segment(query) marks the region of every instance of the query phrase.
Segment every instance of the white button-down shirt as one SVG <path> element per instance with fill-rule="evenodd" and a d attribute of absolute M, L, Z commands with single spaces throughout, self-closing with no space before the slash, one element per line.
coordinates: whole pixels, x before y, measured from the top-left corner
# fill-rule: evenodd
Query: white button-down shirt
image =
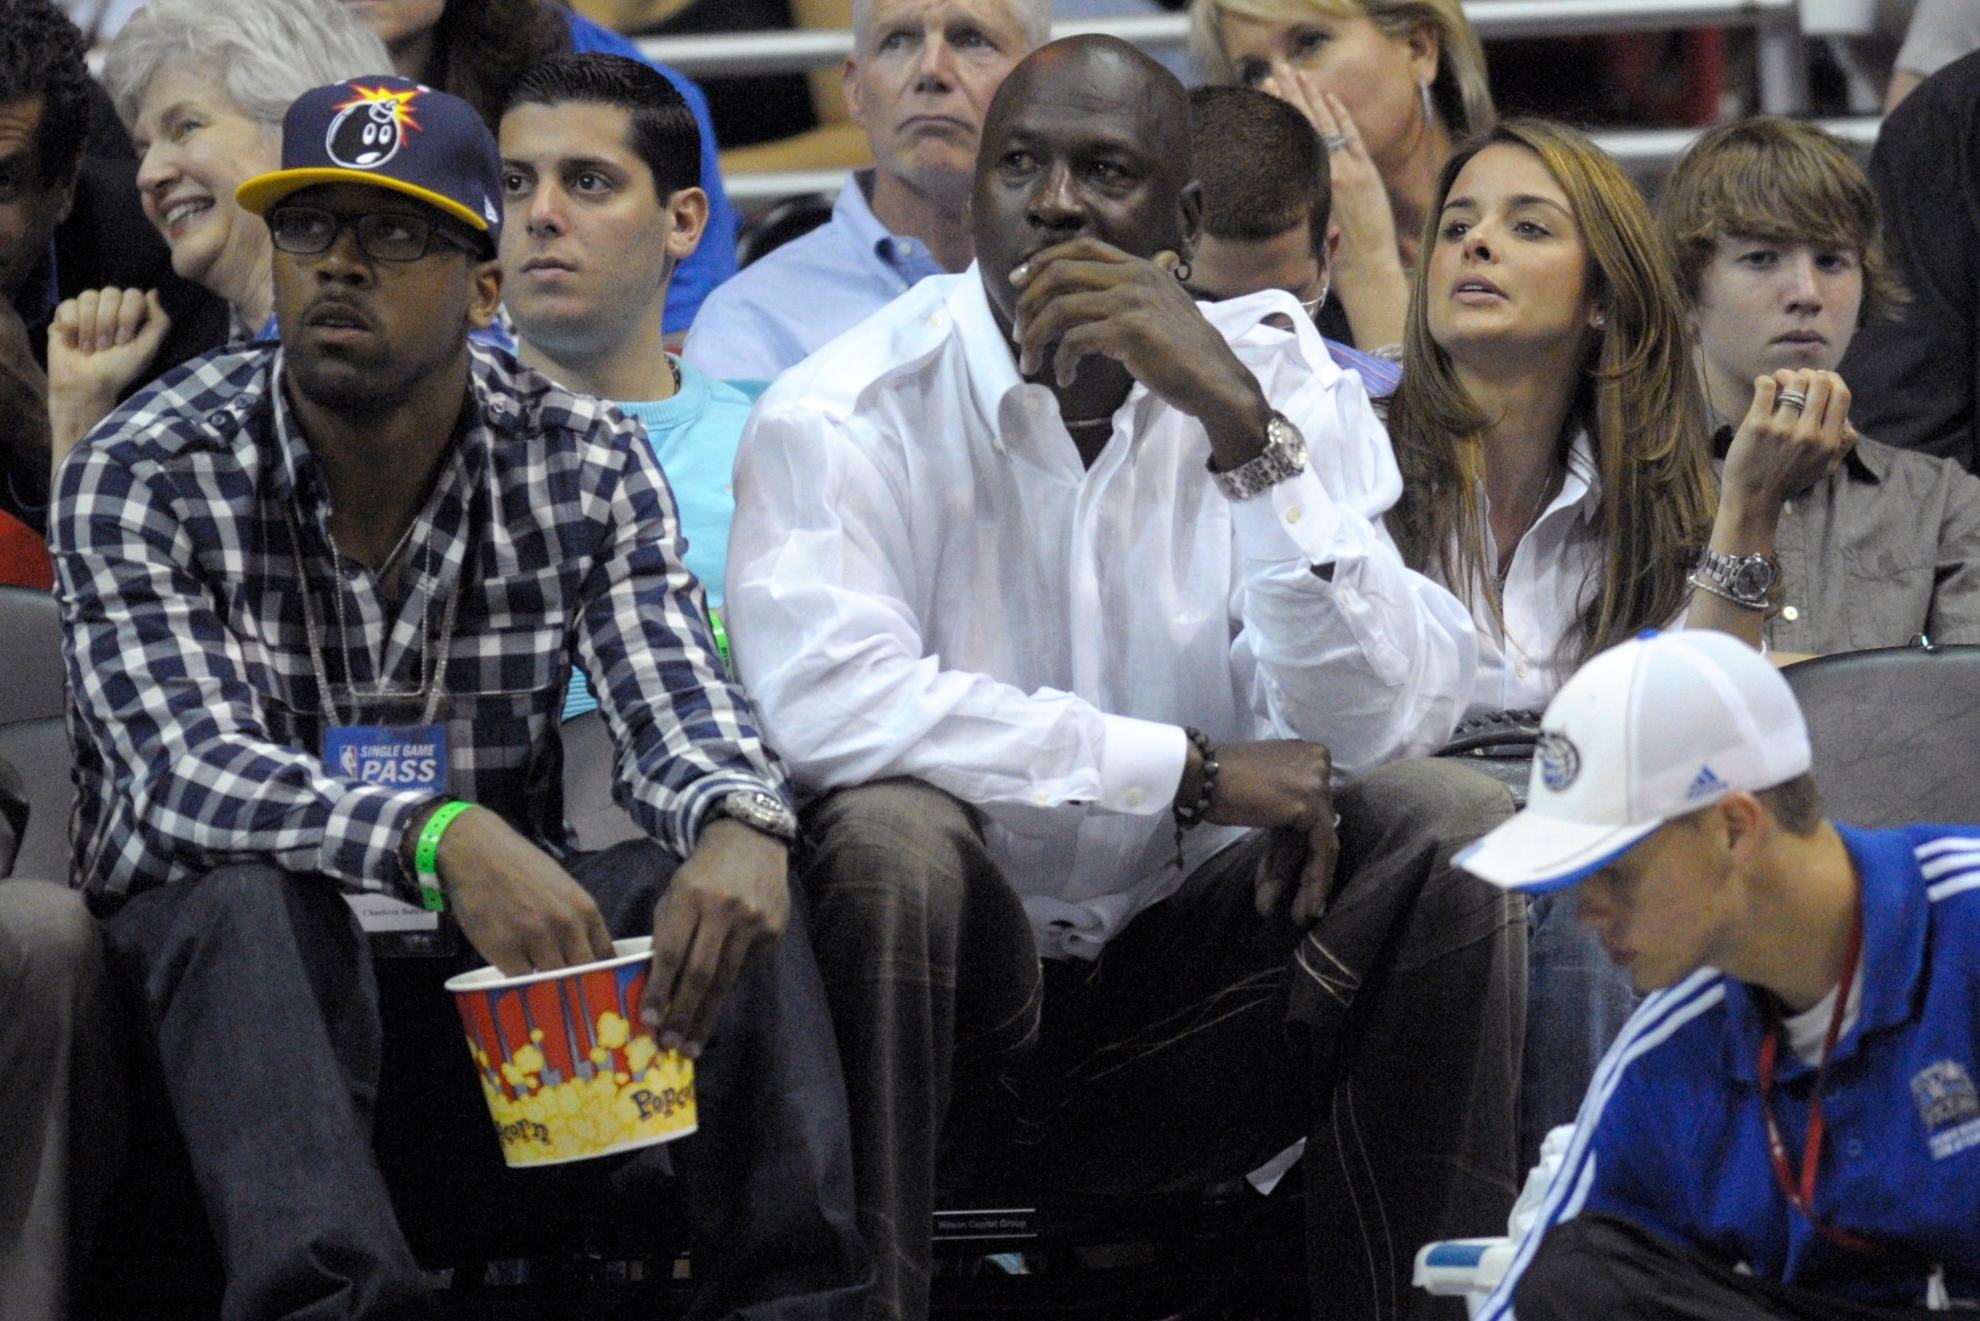
<path fill-rule="evenodd" d="M 915 776 L 981 808 L 990 850 L 1027 907 L 1045 954 L 1090 956 L 1135 913 L 1179 884 L 1170 808 L 1187 758 L 1184 724 L 1221 741 L 1294 736 L 1327 743 L 1343 776 L 1434 747 L 1447 736 L 1472 685 L 1476 642 L 1467 612 L 1451 595 L 1405 568 L 1378 519 L 1400 494 L 1400 474 L 1358 379 L 1333 364 L 1307 317 L 1292 314 L 1293 334 L 1260 323 L 1297 305 L 1278 291 L 1201 308 L 1309 442 L 1309 471 L 1235 505 L 1209 479 L 1203 427 L 1137 385 L 1115 415 L 1112 435 L 1091 469 L 1084 466 L 1048 389 L 1022 382 L 974 268 L 929 280 L 783 377 L 761 400 L 740 445 L 726 599 L 735 658 L 774 743 L 810 791 Z M 1241 832 L 1204 826 L 1185 838 L 1189 870 Z"/>
<path fill-rule="evenodd" d="M 1495 617 L 1483 587 L 1457 594 L 1470 600 L 1478 637 L 1479 658 L 1466 716 L 1475 716 L 1509 710 L 1543 710 L 1576 666 L 1564 639 L 1580 612 L 1600 587 L 1604 552 L 1596 519 L 1602 490 L 1590 440 L 1584 429 L 1571 442 L 1562 488 L 1517 545 L 1501 588 L 1501 617 Z M 1500 552 L 1491 529 L 1489 503 L 1480 490 L 1485 566 L 1496 566 Z"/>

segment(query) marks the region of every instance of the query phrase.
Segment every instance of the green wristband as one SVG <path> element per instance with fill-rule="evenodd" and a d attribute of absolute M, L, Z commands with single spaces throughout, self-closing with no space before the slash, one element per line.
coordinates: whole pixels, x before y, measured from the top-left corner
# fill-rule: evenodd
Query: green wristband
<path fill-rule="evenodd" d="M 441 912 L 446 910 L 446 901 L 437 876 L 437 851 L 444 834 L 453 821 L 475 804 L 457 800 L 446 803 L 430 816 L 421 831 L 416 846 L 414 858 L 415 879 L 420 891 L 423 904 L 428 911 Z"/>
<path fill-rule="evenodd" d="M 711 609 L 709 615 L 714 640 L 725 668 L 733 678 L 733 665 L 728 636 L 719 611 Z"/>

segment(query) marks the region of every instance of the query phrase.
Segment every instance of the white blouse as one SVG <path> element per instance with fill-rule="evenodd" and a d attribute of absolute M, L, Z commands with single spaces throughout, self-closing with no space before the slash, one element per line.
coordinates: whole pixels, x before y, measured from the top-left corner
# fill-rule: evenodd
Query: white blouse
<path fill-rule="evenodd" d="M 1478 635 L 1479 662 L 1466 711 L 1467 718 L 1504 710 L 1542 710 L 1575 667 L 1565 637 L 1588 600 L 1600 590 L 1603 549 L 1595 519 L 1602 491 L 1590 439 L 1584 428 L 1571 442 L 1562 489 L 1517 544 L 1501 592 L 1501 622 L 1482 590 L 1466 591 L 1447 583 L 1461 600 L 1469 599 Z M 1500 553 L 1491 529 L 1489 503 L 1481 489 L 1484 564 L 1497 565 Z"/>

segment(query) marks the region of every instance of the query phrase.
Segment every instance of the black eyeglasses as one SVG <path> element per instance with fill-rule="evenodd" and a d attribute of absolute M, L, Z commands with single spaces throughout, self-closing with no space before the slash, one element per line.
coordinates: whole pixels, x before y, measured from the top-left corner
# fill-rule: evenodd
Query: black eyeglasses
<path fill-rule="evenodd" d="M 479 246 L 427 218 L 399 213 L 373 213 L 349 218 L 324 209 L 296 206 L 273 209 L 265 218 L 275 248 L 292 254 L 311 255 L 327 252 L 345 226 L 354 228 L 360 250 L 375 261 L 410 262 L 426 257 L 437 242 L 479 257 Z"/>

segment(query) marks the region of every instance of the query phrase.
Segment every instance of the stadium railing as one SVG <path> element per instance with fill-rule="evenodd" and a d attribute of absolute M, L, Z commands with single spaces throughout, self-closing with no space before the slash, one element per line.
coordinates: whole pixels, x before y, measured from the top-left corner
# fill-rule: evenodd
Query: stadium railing
<path fill-rule="evenodd" d="M 1671 30 L 1704 27 L 1747 27 L 1756 31 L 1758 106 L 1764 113 L 1806 114 L 1809 103 L 1805 51 L 1797 0 L 1466 0 L 1464 10 L 1481 39 Z M 800 71 L 839 64 L 853 47 L 852 31 L 835 29 L 715 34 L 641 39 L 643 54 L 693 77 Z M 1187 41 L 1188 16 L 1178 13 L 1054 24 L 1055 38 L 1094 31 L 1114 35 L 1150 51 L 1179 50 Z M 730 174 L 725 182 L 733 200 L 748 206 L 801 194 L 837 191 L 846 175 L 842 169 Z M 1594 137 L 1632 171 L 1654 173 L 1666 167 L 1691 143 L 1699 130 L 1609 130 Z M 1875 117 L 1827 122 L 1824 126 L 1864 148 L 1873 141 L 1879 121 Z"/>

